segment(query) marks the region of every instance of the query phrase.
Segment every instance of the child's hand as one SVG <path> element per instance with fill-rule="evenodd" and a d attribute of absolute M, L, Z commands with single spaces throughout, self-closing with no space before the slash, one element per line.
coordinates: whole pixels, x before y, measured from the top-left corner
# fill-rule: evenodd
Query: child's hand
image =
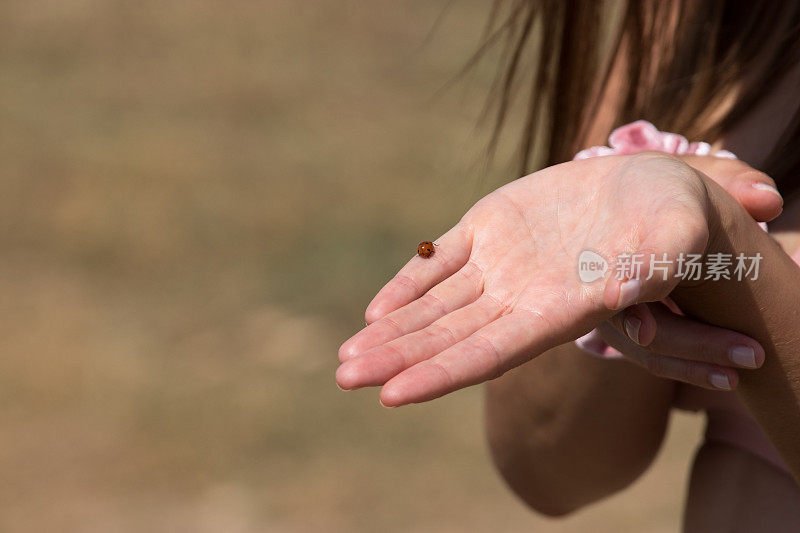
<path fill-rule="evenodd" d="M 456 226 L 437 241 L 436 252 L 428 259 L 414 257 L 377 295 L 366 311 L 370 325 L 346 342 L 340 350 L 341 365 L 336 380 L 345 389 L 384 384 L 380 400 L 388 407 L 429 400 L 466 386 L 492 379 L 554 346 L 577 338 L 613 315 L 616 311 L 638 302 L 662 300 L 677 284 L 674 261 L 664 276 L 657 274 L 647 281 L 647 264 L 638 280 L 618 280 L 614 273 L 616 257 L 623 253 L 665 254 L 674 259 L 681 253 L 705 253 L 710 230 L 711 203 L 703 180 L 709 179 L 674 157 L 649 153 L 632 156 L 613 156 L 561 164 L 512 182 L 479 201 Z M 578 277 L 578 257 L 587 249 L 608 260 L 610 274 L 589 284 Z"/>

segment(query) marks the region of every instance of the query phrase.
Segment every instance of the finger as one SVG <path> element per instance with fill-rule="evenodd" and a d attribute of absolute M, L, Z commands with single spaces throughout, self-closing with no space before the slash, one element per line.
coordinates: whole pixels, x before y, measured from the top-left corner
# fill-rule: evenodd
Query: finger
<path fill-rule="evenodd" d="M 467 227 L 458 224 L 437 240 L 434 254 L 426 258 L 415 255 L 378 293 L 367 307 L 365 314 L 366 323 L 370 324 L 425 294 L 428 290 L 462 268 L 468 260 L 471 249 L 471 235 Z"/>
<path fill-rule="evenodd" d="M 341 388 L 348 389 L 381 385 L 399 373 L 418 363 L 434 356 L 467 337 L 499 316 L 502 310 L 501 305 L 493 298 L 485 295 L 473 303 L 451 313 L 434 322 L 427 327 L 371 349 L 343 363 L 336 372 L 336 380 Z"/>
<path fill-rule="evenodd" d="M 343 343 L 339 350 L 339 361 L 344 362 L 372 348 L 423 328 L 440 318 L 476 300 L 480 295 L 483 283 L 483 271 L 472 262 L 468 262 L 464 267 L 417 299 L 374 322 Z"/>
<path fill-rule="evenodd" d="M 632 341 L 644 346 L 653 353 L 689 360 L 703 362 L 721 366 L 755 369 L 761 366 L 765 359 L 765 353 L 762 346 L 755 340 L 743 334 L 727 329 L 714 326 L 672 313 L 667 307 L 659 303 L 640 305 L 627 309 L 610 320 L 613 326 Z M 645 337 L 644 330 L 646 321 L 651 336 Z M 641 311 L 644 306 L 650 319 Z"/>
<path fill-rule="evenodd" d="M 705 222 L 696 217 L 684 216 L 676 209 L 676 215 L 664 217 L 673 220 L 669 227 L 656 227 L 633 252 L 621 252 L 611 258 L 611 271 L 615 273 L 606 280 L 603 296 L 604 305 L 611 310 L 620 310 L 639 303 L 657 301 L 667 296 L 675 287 L 681 279 L 679 274 L 680 258 L 698 254 L 703 251 L 708 240 L 709 230 Z M 630 266 L 634 261 L 637 266 Z"/>
<path fill-rule="evenodd" d="M 775 218 L 782 212 L 783 200 L 776 187 L 774 180 L 764 173 L 754 169 L 740 160 L 703 156 L 685 156 L 681 158 L 694 168 L 704 173 L 719 184 L 746 209 L 755 220 L 762 222 L 767 222 Z"/>
<path fill-rule="evenodd" d="M 737 175 L 724 186 L 725 190 L 741 204 L 756 221 L 763 222 L 768 222 L 779 216 L 783 208 L 783 201 L 782 197 L 770 179 L 764 173 L 750 169 Z"/>
<path fill-rule="evenodd" d="M 608 319 L 609 324 L 636 344 L 646 346 L 652 342 L 656 332 L 657 324 L 655 319 L 650 311 L 649 304 L 645 303 L 640 303 L 627 308 Z"/>
<path fill-rule="evenodd" d="M 631 343 L 626 335 L 611 325 L 609 320 L 598 326 L 602 336 L 611 345 L 618 349 L 623 351 L 626 359 L 640 366 L 653 375 L 686 383 L 712 390 L 732 390 L 738 386 L 738 373 L 733 368 L 657 354 L 644 347 Z"/>
<path fill-rule="evenodd" d="M 731 368 L 702 362 L 686 360 L 658 354 L 647 352 L 638 357 L 633 358 L 650 373 L 655 376 L 679 381 L 707 389 L 721 391 L 727 391 L 735 389 L 738 385 L 739 378 L 737 371 Z"/>
<path fill-rule="evenodd" d="M 540 314 L 527 311 L 516 311 L 497 319 L 435 356 L 410 367 L 387 382 L 381 390 L 380 400 L 383 405 L 391 407 L 431 400 L 459 389 L 498 377 L 508 370 L 520 365 L 535 356 L 556 345 L 567 341 L 566 330 L 549 323 Z"/>

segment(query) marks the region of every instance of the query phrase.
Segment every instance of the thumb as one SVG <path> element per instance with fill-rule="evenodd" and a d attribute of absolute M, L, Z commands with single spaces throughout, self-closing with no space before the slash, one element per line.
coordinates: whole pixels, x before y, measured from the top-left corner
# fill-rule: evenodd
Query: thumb
<path fill-rule="evenodd" d="M 706 175 L 718 184 L 740 204 L 744 207 L 755 220 L 761 222 L 767 222 L 778 216 L 782 211 L 783 199 L 777 189 L 774 181 L 768 175 L 753 168 L 740 160 L 719 158 L 711 156 L 681 156 L 682 160 L 692 167 Z"/>
<path fill-rule="evenodd" d="M 708 224 L 703 216 L 692 216 L 692 208 L 680 209 L 662 214 L 647 230 L 642 240 L 626 250 L 619 252 L 609 260 L 609 274 L 606 280 L 603 298 L 606 309 L 619 310 L 637 303 L 662 300 L 683 280 L 698 280 L 703 273 L 702 269 L 709 238 Z"/>

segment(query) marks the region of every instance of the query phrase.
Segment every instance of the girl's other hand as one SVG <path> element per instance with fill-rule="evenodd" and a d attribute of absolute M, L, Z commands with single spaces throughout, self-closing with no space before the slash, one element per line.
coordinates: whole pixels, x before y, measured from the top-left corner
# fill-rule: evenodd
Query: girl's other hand
<path fill-rule="evenodd" d="M 673 302 L 643 303 L 625 309 L 597 328 L 597 334 L 621 356 L 643 367 L 654 375 L 713 390 L 733 390 L 738 384 L 738 369 L 750 370 L 760 367 L 764 361 L 764 349 L 756 340 L 737 332 L 717 327 L 683 316 Z M 772 180 L 766 175 L 735 159 L 723 159 L 707 156 L 681 156 L 686 163 L 707 175 L 719 184 L 744 207 L 756 221 L 767 222 L 779 215 L 782 209 L 783 201 Z"/>
<path fill-rule="evenodd" d="M 764 364 L 765 354 L 764 349 L 756 340 L 737 332 L 717 327 L 685 317 L 661 302 L 639 304 L 627 308 L 599 326 L 597 331 L 604 341 L 619 352 L 622 356 L 644 368 L 654 375 L 713 390 L 733 390 L 738 384 L 738 369 L 752 370 Z"/>

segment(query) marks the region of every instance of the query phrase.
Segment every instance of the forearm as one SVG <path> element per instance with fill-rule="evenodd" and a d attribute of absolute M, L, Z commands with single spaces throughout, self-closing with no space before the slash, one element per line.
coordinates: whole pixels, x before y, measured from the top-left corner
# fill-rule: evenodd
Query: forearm
<path fill-rule="evenodd" d="M 488 438 L 496 465 L 512 489 L 529 505 L 541 512 L 552 515 L 563 514 L 621 489 L 637 478 L 653 458 L 662 440 L 673 392 L 672 382 L 651 376 L 634 366 L 622 361 L 604 361 L 585 354 L 571 342 L 545 353 L 488 384 L 486 413 Z"/>
<path fill-rule="evenodd" d="M 758 340 L 766 350 L 766 363 L 758 370 L 740 373 L 739 394 L 788 464 L 796 478 L 800 479 L 800 348 L 800 269 L 772 238 L 762 231 L 742 209 L 723 191 L 709 180 L 710 216 L 713 226 L 708 251 L 751 256 L 760 253 L 761 257 L 758 279 L 708 281 L 699 285 L 687 287 L 680 286 L 672 295 L 683 311 L 707 322 L 742 332 Z"/>

